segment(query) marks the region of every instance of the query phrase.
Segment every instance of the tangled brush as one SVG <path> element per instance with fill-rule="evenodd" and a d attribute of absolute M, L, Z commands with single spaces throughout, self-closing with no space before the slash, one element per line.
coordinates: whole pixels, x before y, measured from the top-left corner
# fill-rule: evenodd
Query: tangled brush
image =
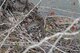
<path fill-rule="evenodd" d="M 0 9 L 0 53 L 80 53 L 80 45 L 79 45 L 80 43 L 78 38 L 76 37 L 78 36 L 80 32 L 80 28 L 76 26 L 80 25 L 79 24 L 80 18 L 75 19 L 71 19 L 67 17 L 61 17 L 56 15 L 55 17 L 55 15 L 47 16 L 46 20 L 40 13 L 38 10 L 40 7 L 37 6 L 43 1 L 41 0 L 35 5 L 31 1 L 27 0 L 0 0 L 0 6 L 1 4 Z M 60 24 L 59 22 L 60 19 Z M 76 27 L 73 27 L 74 26 Z"/>

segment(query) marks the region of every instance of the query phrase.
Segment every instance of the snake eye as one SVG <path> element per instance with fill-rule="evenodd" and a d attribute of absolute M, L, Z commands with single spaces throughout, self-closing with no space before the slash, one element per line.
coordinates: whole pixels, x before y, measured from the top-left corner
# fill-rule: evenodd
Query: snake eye
<path fill-rule="evenodd" d="M 72 4 L 75 5 L 75 2 Z"/>

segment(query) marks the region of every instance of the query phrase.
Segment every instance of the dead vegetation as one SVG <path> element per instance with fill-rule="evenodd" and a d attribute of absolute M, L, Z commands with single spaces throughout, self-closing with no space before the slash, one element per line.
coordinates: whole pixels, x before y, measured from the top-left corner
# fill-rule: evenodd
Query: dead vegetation
<path fill-rule="evenodd" d="M 71 19 L 67 17 L 54 16 L 56 15 L 55 12 L 53 13 L 45 19 L 44 18 L 40 13 L 39 10 L 38 12 L 39 7 L 37 7 L 41 2 L 41 0 L 35 5 L 31 2 L 28 0 L 3 0 L 5 1 L 1 0 L 0 1 L 1 8 L 0 11 L 0 53 L 80 53 L 80 47 L 79 43 L 80 45 L 79 39 L 76 38 L 80 31 L 79 32 L 80 28 L 75 24 L 79 24 L 79 22 L 80 18 L 76 19 Z M 74 26 L 76 27 L 73 27 Z"/>

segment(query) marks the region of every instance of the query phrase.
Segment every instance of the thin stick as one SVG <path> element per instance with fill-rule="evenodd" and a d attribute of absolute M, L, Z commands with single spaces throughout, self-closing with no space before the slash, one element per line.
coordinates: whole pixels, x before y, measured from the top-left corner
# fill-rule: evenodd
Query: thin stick
<path fill-rule="evenodd" d="M 0 11 L 2 7 L 6 1 L 7 0 L 4 0 L 0 7 Z"/>
<path fill-rule="evenodd" d="M 8 32 L 8 34 L 3 40 L 1 46 L 0 44 L 0 49 L 2 47 L 6 40 L 9 36 L 10 33 L 13 32 L 16 27 L 28 16 L 29 16 L 32 11 L 39 5 L 42 0 L 41 0 L 28 12 L 25 16 L 24 14 L 23 20 L 22 18 L 19 22 L 18 21 L 16 25 L 11 28 Z"/>
<path fill-rule="evenodd" d="M 70 30 L 70 29 L 74 24 L 78 22 L 80 18 L 77 18 L 66 30 L 62 32 L 63 34 L 69 30 Z M 60 37 L 56 40 L 54 44 L 48 53 L 52 53 L 52 48 L 53 50 L 54 46 L 56 46 L 56 45 L 63 36 L 64 35 L 60 35 Z"/>

